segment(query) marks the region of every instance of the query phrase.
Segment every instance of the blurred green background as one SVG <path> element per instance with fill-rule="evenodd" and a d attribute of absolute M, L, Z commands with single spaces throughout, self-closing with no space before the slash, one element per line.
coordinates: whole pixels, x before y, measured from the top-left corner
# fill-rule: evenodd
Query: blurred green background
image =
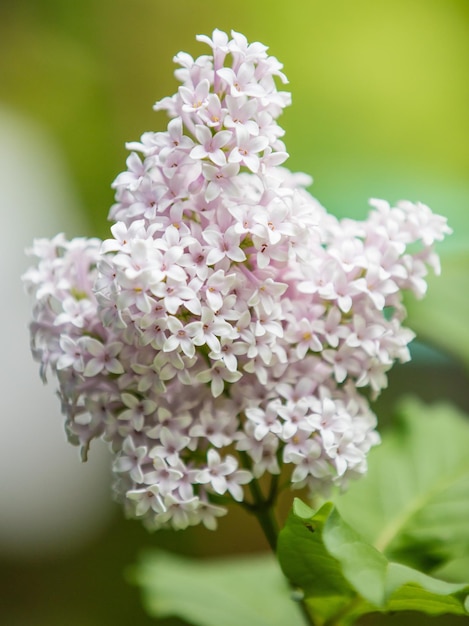
<path fill-rule="evenodd" d="M 85 0 L 75 3 L 58 0 L 0 0 L 0 106 L 41 126 L 54 139 L 86 220 L 85 232 L 68 232 L 69 237 L 81 234 L 107 236 L 107 212 L 114 198 L 109 184 L 125 166 L 125 141 L 136 140 L 145 130 L 164 130 L 166 117 L 152 110 L 153 102 L 175 91 L 172 56 L 181 49 L 198 56 L 207 50 L 194 40 L 197 33 L 211 33 L 214 28 L 242 31 L 250 40 L 262 41 L 284 65 L 294 103 L 282 117 L 290 169 L 305 171 L 314 177 L 313 193 L 330 211 L 342 216 L 365 217 L 369 197 L 421 200 L 448 217 L 455 234 L 443 246 L 443 272 L 446 258 L 450 271 L 426 309 L 411 304 L 412 325 L 440 351 L 416 350 L 416 363 L 396 368 L 377 409 L 385 420 L 399 394 L 414 390 L 426 399 L 445 397 L 469 410 L 466 369 L 469 359 L 467 273 L 469 245 L 469 2 L 465 0 L 317 0 L 212 2 L 141 0 Z M 137 523 L 124 521 L 117 508 L 111 524 L 80 549 L 60 557 L 18 561 L 0 554 L 0 622 L 8 626 L 113 626 L 156 623 L 144 615 L 136 590 L 125 583 L 124 571 L 142 549 L 155 544 L 191 554 L 208 555 L 264 549 L 265 545 L 254 523 L 238 512 L 222 520 L 220 532 L 214 534 L 196 529 L 177 534 L 166 532 L 150 537 Z M 462 624 L 466 619 L 434 619 L 399 616 L 399 624 Z M 0 210 L 8 230 L 8 208 L 0 202 Z"/>

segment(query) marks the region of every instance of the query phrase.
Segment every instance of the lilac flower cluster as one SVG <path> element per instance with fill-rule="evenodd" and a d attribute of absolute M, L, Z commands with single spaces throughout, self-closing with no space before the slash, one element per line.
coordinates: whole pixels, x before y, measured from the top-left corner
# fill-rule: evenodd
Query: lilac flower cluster
<path fill-rule="evenodd" d="M 177 55 L 179 90 L 154 106 L 167 111 L 171 119 L 165 132 L 145 132 L 140 142 L 129 144 L 128 168 L 115 179 L 116 201 L 110 212 L 112 238 L 105 241 L 58 237 L 34 242 L 35 266 L 24 275 L 27 288 L 35 300 L 31 347 L 45 377 L 48 370 L 57 377 L 69 440 L 81 446 L 85 458 L 91 440 L 100 436 L 111 444 L 117 496 L 130 515 L 142 518 L 149 527 L 184 527 L 202 522 L 210 529 L 224 512 L 223 495 L 243 502 L 244 485 L 266 473 L 275 474 L 290 466 L 291 485 L 319 492 L 365 473 L 368 450 L 379 441 L 367 395 L 376 396 L 386 385 L 386 373 L 395 361 L 409 360 L 408 344 L 414 334 L 401 325 L 405 315 L 401 293 L 407 289 L 423 297 L 428 266 L 440 270 L 432 245 L 450 231 L 445 220 L 420 203 L 400 202 L 394 207 L 375 199 L 367 221 L 336 220 L 305 189 L 311 179 L 280 167 L 287 157 L 277 119 L 291 96 L 277 89 L 276 82 L 287 82 L 280 63 L 259 43 L 249 44 L 243 35 L 215 30 L 212 37 L 197 37 L 212 48 L 211 56 Z"/>

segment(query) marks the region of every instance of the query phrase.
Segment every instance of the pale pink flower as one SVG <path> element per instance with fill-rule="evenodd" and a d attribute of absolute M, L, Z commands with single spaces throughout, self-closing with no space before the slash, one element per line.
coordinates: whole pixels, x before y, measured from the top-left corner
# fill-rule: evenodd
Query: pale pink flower
<path fill-rule="evenodd" d="M 259 171 L 261 161 L 259 155 L 269 144 L 268 138 L 261 136 L 251 136 L 245 126 L 236 128 L 237 145 L 230 153 L 228 157 L 228 163 L 238 163 L 245 166 L 251 171 L 255 173 Z"/>
<path fill-rule="evenodd" d="M 231 260 L 237 262 L 242 262 L 247 258 L 244 252 L 240 247 L 241 236 L 235 230 L 233 226 L 230 226 L 226 231 L 222 232 L 214 227 L 210 227 L 204 230 L 202 235 L 207 244 L 211 247 L 207 255 L 206 260 L 207 265 L 213 265 L 220 261 L 226 257 Z"/>
<path fill-rule="evenodd" d="M 62 351 L 57 361 L 56 366 L 57 370 L 62 370 L 71 366 L 75 371 L 83 372 L 84 368 L 84 358 L 85 350 L 83 342 L 81 339 L 75 340 L 67 335 L 60 335 L 60 347 Z"/>
<path fill-rule="evenodd" d="M 269 432 L 279 436 L 283 428 L 279 420 L 278 421 L 280 404 L 277 400 L 269 403 L 265 410 L 259 407 L 250 407 L 245 410 L 246 416 L 254 425 L 254 429 L 253 434 L 255 439 L 259 441 L 265 438 Z"/>
<path fill-rule="evenodd" d="M 132 480 L 133 480 L 137 483 L 144 483 L 144 477 L 142 469 L 142 465 L 147 456 L 148 451 L 146 446 L 135 446 L 134 442 L 131 436 L 127 436 L 123 441 L 121 454 L 116 459 L 113 464 L 113 470 L 119 473 L 123 473 L 128 472 Z"/>
<path fill-rule="evenodd" d="M 80 446 L 85 459 L 92 440 L 101 437 L 110 445 L 117 496 L 128 514 L 138 517 L 150 528 L 181 528 L 200 523 L 212 529 L 226 509 L 215 504 L 219 495 L 243 501 L 244 485 L 266 473 L 279 474 L 285 464 L 291 465 L 291 486 L 319 493 L 335 485 L 342 487 L 366 471 L 366 455 L 379 441 L 370 402 L 387 385 L 387 372 L 396 361 L 406 362 L 413 333 L 405 327 L 404 291 L 425 295 L 428 270 L 439 272 L 439 260 L 432 246 L 450 232 L 445 220 L 421 203 L 372 201 L 370 215 L 363 221 L 333 218 L 306 190 L 312 179 L 279 166 L 288 157 L 277 118 L 290 103 L 290 95 L 277 89 L 276 81 L 287 82 L 280 63 L 258 42 L 250 43 L 241 33 L 215 30 L 211 36 L 198 36 L 211 52 L 195 58 L 186 53 L 176 54 L 176 78 L 181 84 L 176 93 L 154 105 L 171 116 L 165 131 L 144 133 L 139 141 L 129 143 L 126 170 L 114 179 L 115 203 L 110 209 L 111 235 L 104 241 L 80 238 L 67 241 L 63 235 L 36 241 L 31 250 L 36 265 L 23 276 L 27 291 L 34 300 L 31 347 L 42 377 L 55 376 L 69 441 Z M 247 469 L 239 469 L 239 452 Z"/>
<path fill-rule="evenodd" d="M 226 366 L 222 360 L 217 360 L 211 368 L 201 371 L 197 376 L 197 381 L 204 383 L 210 383 L 212 396 L 216 398 L 222 394 L 225 387 L 225 382 L 234 383 L 238 381 L 242 376 L 241 372 L 237 371 L 230 371 Z"/>
<path fill-rule="evenodd" d="M 179 86 L 179 94 L 183 100 L 182 111 L 189 113 L 191 113 L 207 106 L 207 99 L 209 94 L 210 86 L 208 79 L 204 79 L 193 88 L 185 86 Z"/>
<path fill-rule="evenodd" d="M 237 97 L 244 96 L 248 96 L 261 97 L 265 95 L 265 90 L 257 81 L 255 77 L 255 70 L 254 65 L 247 62 L 243 62 L 236 73 L 232 68 L 225 68 L 219 69 L 216 73 L 218 77 L 222 78 L 229 88 L 231 96 Z"/>
<path fill-rule="evenodd" d="M 208 305 L 215 313 L 221 309 L 224 300 L 223 296 L 227 295 L 233 286 L 236 280 L 236 274 L 231 274 L 227 275 L 221 268 L 210 275 L 206 283 L 205 297 Z"/>
<path fill-rule="evenodd" d="M 119 420 L 129 421 L 136 430 L 139 431 L 143 428 L 146 416 L 152 414 L 156 409 L 157 405 L 153 400 L 147 399 L 140 399 L 133 394 L 125 392 L 121 394 L 122 401 L 126 408 L 118 415 Z"/>
<path fill-rule="evenodd" d="M 191 149 L 190 156 L 194 159 L 203 159 L 208 157 L 215 165 L 222 166 L 226 165 L 226 156 L 222 148 L 231 141 L 233 134 L 229 131 L 219 131 L 213 135 L 210 129 L 205 126 L 197 125 L 195 128 L 196 139 L 200 143 Z"/>
<path fill-rule="evenodd" d="M 238 174 L 240 167 L 239 163 L 228 163 L 220 167 L 206 163 L 203 164 L 203 173 L 206 180 L 209 181 L 205 193 L 205 199 L 208 201 L 213 201 L 224 191 L 230 191 L 235 190 L 232 179 Z"/>
<path fill-rule="evenodd" d="M 189 328 L 189 325 L 184 326 L 180 320 L 173 316 L 167 318 L 167 329 L 172 333 L 166 339 L 163 345 L 163 352 L 170 352 L 174 350 L 181 349 L 189 358 L 195 355 L 195 346 L 192 339 L 193 329 Z"/>
<path fill-rule="evenodd" d="M 126 492 L 126 497 L 136 503 L 135 508 L 135 512 L 138 517 L 142 516 L 151 510 L 157 513 L 162 513 L 167 509 L 161 497 L 159 487 L 155 485 L 152 485 L 145 488 L 137 489 L 133 489 Z"/>
<path fill-rule="evenodd" d="M 206 405 L 201 411 L 199 415 L 199 422 L 190 428 L 189 433 L 190 437 L 199 437 L 204 438 L 217 448 L 221 448 L 231 444 L 233 435 L 232 431 L 233 422 L 232 415 L 227 412 L 216 411 L 214 414 L 213 409 L 210 405 Z"/>
<path fill-rule="evenodd" d="M 114 374 L 122 374 L 124 371 L 122 364 L 117 358 L 123 346 L 122 342 L 113 342 L 104 344 L 97 340 L 90 337 L 84 339 L 84 345 L 87 351 L 92 357 L 86 364 L 83 373 L 85 377 L 93 377 L 102 372 L 106 372 Z"/>
<path fill-rule="evenodd" d="M 259 126 L 254 120 L 258 107 L 258 103 L 256 99 L 249 99 L 245 97 L 239 97 L 235 98 L 231 96 L 226 96 L 227 114 L 224 120 L 224 124 L 226 128 L 232 128 L 236 130 L 241 127 L 244 127 L 250 135 L 257 136 L 259 133 Z"/>
<path fill-rule="evenodd" d="M 212 449 L 207 452 L 207 467 L 199 472 L 197 476 L 198 482 L 202 484 L 210 483 L 211 488 L 217 493 L 221 495 L 229 491 L 234 499 L 241 502 L 244 496 L 240 485 L 245 484 L 250 481 L 252 477 L 251 473 L 245 470 L 237 470 L 238 463 L 232 455 L 227 455 L 223 460 L 216 450 Z"/>

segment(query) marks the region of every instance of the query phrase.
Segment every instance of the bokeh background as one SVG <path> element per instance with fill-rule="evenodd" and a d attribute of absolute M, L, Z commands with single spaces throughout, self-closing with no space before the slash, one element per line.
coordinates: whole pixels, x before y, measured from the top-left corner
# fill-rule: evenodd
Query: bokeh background
<path fill-rule="evenodd" d="M 108 461 L 105 449 L 94 446 L 88 466 L 79 463 L 78 452 L 65 444 L 58 404 L 51 388 L 42 389 L 28 353 L 27 303 L 18 278 L 27 265 L 22 251 L 35 236 L 51 236 L 63 229 L 69 237 L 80 235 L 108 236 L 107 212 L 114 198 L 109 184 L 125 166 L 125 141 L 136 140 L 145 130 L 164 130 L 165 116 L 152 110 L 153 102 L 175 91 L 172 56 L 181 49 L 196 55 L 206 52 L 194 35 L 218 29 L 242 31 L 250 40 L 262 41 L 283 62 L 294 104 L 283 116 L 290 169 L 308 172 L 315 180 L 312 191 L 329 210 L 340 216 L 365 217 L 369 197 L 421 200 L 448 217 L 455 234 L 442 245 L 443 275 L 423 307 L 410 301 L 411 324 L 420 331 L 413 364 L 397 367 L 376 409 L 385 424 L 398 397 L 411 390 L 427 400 L 446 398 L 468 410 L 469 313 L 469 2 L 465 0 L 240 0 L 236 2 L 137 0 L 0 0 L 0 211 L 3 229 L 0 254 L 4 278 L 1 327 L 0 546 L 0 623 L 11 626 L 113 626 L 154 624 L 142 610 L 137 590 L 125 582 L 125 571 L 143 549 L 155 545 L 200 556 L 261 550 L 266 547 L 254 522 L 237 511 L 223 520 L 217 534 L 195 529 L 149 536 L 137 523 L 125 521 L 110 500 Z M 399 624 L 463 624 L 466 618 L 434 620 L 402 616 Z M 362 623 L 387 623 L 387 618 L 372 619 Z"/>

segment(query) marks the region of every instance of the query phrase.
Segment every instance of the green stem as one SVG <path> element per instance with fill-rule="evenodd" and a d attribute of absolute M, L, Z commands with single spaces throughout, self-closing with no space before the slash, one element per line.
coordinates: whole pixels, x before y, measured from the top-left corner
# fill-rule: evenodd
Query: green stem
<path fill-rule="evenodd" d="M 250 508 L 251 512 L 255 515 L 274 554 L 276 553 L 278 530 L 277 524 L 274 515 L 272 503 L 264 499 L 258 481 L 254 479 L 249 484 L 254 503 L 254 506 Z"/>
<path fill-rule="evenodd" d="M 256 517 L 273 552 L 276 555 L 278 532 L 278 528 L 274 513 L 274 506 L 278 493 L 278 477 L 274 476 L 271 482 L 269 492 L 267 497 L 264 496 L 258 481 L 254 479 L 249 483 L 249 487 L 252 498 L 252 503 L 243 503 L 245 508 Z M 292 587 L 295 599 L 301 611 L 306 626 L 316 626 L 314 621 L 308 610 L 307 606 L 303 598 L 298 596 L 298 591 Z M 249 457 L 241 451 L 240 455 L 242 463 L 245 468 L 250 469 L 250 464 Z"/>
<path fill-rule="evenodd" d="M 279 491 L 279 475 L 273 475 L 271 481 L 268 497 L 267 499 L 269 503 L 272 507 L 275 505 Z"/>
<path fill-rule="evenodd" d="M 250 487 L 254 502 L 257 506 L 250 507 L 250 510 L 256 517 L 272 550 L 276 555 L 277 540 L 278 536 L 278 529 L 273 510 L 273 503 L 263 498 L 258 482 L 254 480 L 250 483 Z M 316 626 L 308 610 L 305 602 L 303 598 L 298 596 L 297 590 L 292 587 L 293 597 L 299 606 L 305 622 L 306 626 Z"/>

